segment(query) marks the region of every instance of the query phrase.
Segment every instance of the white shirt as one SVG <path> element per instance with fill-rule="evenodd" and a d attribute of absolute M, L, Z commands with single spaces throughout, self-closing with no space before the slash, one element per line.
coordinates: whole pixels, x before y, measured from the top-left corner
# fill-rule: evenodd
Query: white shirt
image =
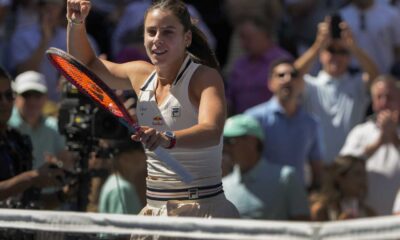
<path fill-rule="evenodd" d="M 392 209 L 396 193 L 400 186 L 400 149 L 392 144 L 384 144 L 374 154 L 367 159 L 366 166 L 368 177 L 368 192 L 367 203 L 376 211 L 378 215 L 389 215 L 392 213 Z M 365 123 L 358 125 L 351 131 L 346 140 L 345 144 L 340 153 L 342 155 L 349 155 L 362 156 L 367 146 L 377 141 L 380 135 L 380 130 L 377 126 L 374 121 L 370 120 Z M 398 130 L 400 136 L 400 127 Z"/>
<path fill-rule="evenodd" d="M 366 109 L 369 102 L 368 91 L 362 79 L 360 74 L 355 75 L 351 75 L 347 73 L 335 79 L 324 71 L 320 71 L 316 77 L 309 75 L 304 76 L 306 84 L 304 101 L 306 109 L 315 115 L 320 120 L 323 136 L 323 145 L 325 149 L 325 161 L 330 164 L 335 158 L 343 145 L 347 135 L 354 126 L 362 121 L 365 115 Z"/>

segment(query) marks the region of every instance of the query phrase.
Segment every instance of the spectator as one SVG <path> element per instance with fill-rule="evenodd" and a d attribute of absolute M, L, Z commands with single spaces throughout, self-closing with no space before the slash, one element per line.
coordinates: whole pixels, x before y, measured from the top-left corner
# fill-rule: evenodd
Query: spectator
<path fill-rule="evenodd" d="M 227 120 L 224 129 L 224 147 L 234 163 L 236 164 L 232 173 L 223 178 L 223 184 L 226 196 L 238 209 L 242 218 L 278 220 L 305 220 L 309 218 L 309 208 L 306 193 L 304 187 L 299 180 L 293 167 L 271 163 L 262 158 L 263 144 L 264 137 L 262 128 L 256 120 L 249 116 L 240 114 L 232 117 Z"/>
<path fill-rule="evenodd" d="M 29 25 L 33 25 L 38 23 L 39 19 L 39 11 L 38 0 L 13 0 L 13 19 L 15 26 L 12 26 L 16 29 L 28 27 Z"/>
<path fill-rule="evenodd" d="M 32 170 L 32 150 L 29 138 L 21 134 L 15 129 L 8 127 L 7 122 L 11 115 L 14 100 L 14 96 L 11 87 L 11 79 L 7 73 L 0 67 L 0 160 L 0 201 L 4 201 L 0 205 L 8 207 L 33 207 L 37 206 L 35 201 L 39 201 L 39 192 L 37 188 L 52 186 L 60 186 L 61 184 L 57 178 L 63 176 L 63 172 L 59 169 L 50 168 L 50 164 L 45 164 L 36 169 Z"/>
<path fill-rule="evenodd" d="M 240 21 L 237 27 L 240 37 L 241 45 L 245 51 L 244 55 L 236 60 L 231 71 L 228 75 L 227 88 L 228 109 L 231 114 L 242 113 L 247 109 L 268 100 L 273 95 L 267 86 L 266 76 L 269 76 L 269 69 L 270 65 L 274 60 L 282 58 L 291 58 L 290 54 L 281 48 L 274 42 L 274 38 L 272 28 L 264 18 L 260 17 L 246 17 Z"/>
<path fill-rule="evenodd" d="M 394 82 L 398 81 L 389 75 L 384 75 L 378 77 L 371 86 L 372 104 L 373 108 L 375 114 L 364 123 L 358 125 L 350 132 L 340 153 L 342 155 L 348 155 L 361 156 L 365 158 L 368 177 L 368 192 L 367 203 L 376 211 L 378 215 L 387 215 L 392 213 L 392 209 L 396 193 L 400 185 L 400 154 L 399 149 L 400 145 L 399 134 L 399 109 L 400 102 L 399 95 L 399 90 Z"/>
<path fill-rule="evenodd" d="M 117 141 L 110 147 L 116 151 L 116 153 L 113 159 L 113 172 L 107 179 L 105 183 L 102 187 L 99 202 L 99 212 L 110 213 L 138 214 L 145 205 L 145 191 L 146 185 L 145 181 L 146 173 L 146 157 L 141 144 L 133 142 L 128 138 L 126 141 L 122 140 Z"/>
<path fill-rule="evenodd" d="M 19 74 L 31 70 L 44 74 L 47 82 L 48 94 L 49 100 L 56 102 L 60 101 L 59 79 L 59 75 L 57 71 L 45 57 L 45 51 L 50 47 L 54 47 L 66 50 L 66 37 L 64 4 L 64 0 L 39 0 L 39 21 L 17 29 L 12 37 L 11 42 L 10 65 L 15 74 Z M 98 45 L 91 44 L 96 50 Z"/>
<path fill-rule="evenodd" d="M 275 95 L 268 101 L 249 109 L 244 113 L 254 117 L 259 121 L 265 134 L 263 156 L 265 160 L 276 164 L 293 166 L 298 173 L 305 186 L 304 166 L 309 163 L 311 167 L 312 176 L 311 187 L 318 187 L 320 183 L 320 179 L 322 172 L 323 151 L 321 145 L 319 123 L 309 114 L 304 110 L 301 104 L 300 97 L 303 91 L 304 83 L 302 76 L 297 71 L 294 66 L 292 61 L 283 59 L 275 62 L 271 66 L 268 85 L 271 91 Z"/>
<path fill-rule="evenodd" d="M 391 69 L 400 59 L 400 29 L 398 26 L 398 22 L 400 22 L 400 14 L 394 7 L 383 4 L 379 4 L 374 0 L 352 0 L 351 3 L 340 11 L 341 16 L 349 25 L 360 47 L 366 51 L 371 58 L 377 65 L 380 72 L 384 73 L 390 73 Z M 358 67 L 358 64 L 353 63 L 354 66 Z"/>
<path fill-rule="evenodd" d="M 329 15 L 334 12 L 341 8 L 348 0 L 334 0 L 336 1 L 328 0 L 283 0 L 283 7 L 286 11 L 285 19 L 288 25 L 287 28 L 292 29 L 288 36 L 291 36 L 290 41 L 295 44 L 299 55 L 300 55 L 313 44 L 314 38 L 316 36 L 317 28 L 318 24 L 323 20 L 325 16 Z M 282 29 L 282 31 L 287 31 L 287 29 Z"/>
<path fill-rule="evenodd" d="M 295 62 L 296 68 L 302 73 L 306 74 L 304 77 L 306 84 L 304 98 L 305 105 L 307 110 L 314 114 L 319 118 L 324 136 L 322 143 L 326 149 L 326 163 L 331 163 L 338 154 L 343 144 L 348 133 L 353 127 L 364 119 L 369 101 L 368 90 L 371 80 L 375 78 L 377 74 L 377 68 L 373 62 L 362 49 L 358 47 L 356 42 L 353 38 L 349 28 L 344 22 L 340 23 L 341 33 L 341 37 L 337 39 L 331 36 L 330 19 L 327 19 L 318 26 L 318 33 L 314 44 L 301 56 Z M 349 70 L 349 63 L 352 55 L 360 62 L 361 66 L 362 72 L 358 73 L 351 73 Z M 322 69 L 316 77 L 308 74 L 311 66 L 318 57 L 322 65 Z"/>
<path fill-rule="evenodd" d="M 281 7 L 281 0 L 271 0 L 267 1 L 263 0 L 255 0 L 251 1 L 243 0 L 224 0 L 223 3 L 224 11 L 232 28 L 232 32 L 229 37 L 229 43 L 227 57 L 227 61 L 224 67 L 224 74 L 231 72 L 234 62 L 240 57 L 244 54 L 244 50 L 240 43 L 239 32 L 237 27 L 241 21 L 245 18 L 251 17 L 256 18 L 262 18 L 263 20 L 268 26 L 270 33 L 276 33 L 282 18 L 283 11 Z M 274 38 L 276 37 L 274 34 Z"/>
<path fill-rule="evenodd" d="M 54 156 L 61 160 L 65 160 L 66 161 L 71 159 L 70 153 L 66 149 L 65 144 L 65 140 L 62 135 L 58 132 L 57 125 L 57 120 L 53 117 L 45 117 L 42 112 L 47 100 L 47 88 L 45 76 L 43 74 L 33 71 L 27 71 L 17 76 L 13 85 L 13 89 L 17 94 L 15 102 L 15 106 L 11 117 L 9 121 L 9 125 L 17 129 L 22 133 L 28 135 L 32 139 L 34 160 L 33 164 L 33 168 L 37 168 L 45 162 L 46 156 Z M 70 162 L 68 166 L 72 166 L 72 162 Z"/>
<path fill-rule="evenodd" d="M 328 167 L 325 176 L 321 191 L 312 196 L 311 197 L 311 212 L 312 220 L 317 221 L 331 221 L 374 216 L 375 214 L 374 210 L 368 206 L 365 202 L 367 191 L 367 182 L 365 164 L 365 160 L 364 159 L 351 156 L 342 156 L 336 158 L 334 162 Z"/>

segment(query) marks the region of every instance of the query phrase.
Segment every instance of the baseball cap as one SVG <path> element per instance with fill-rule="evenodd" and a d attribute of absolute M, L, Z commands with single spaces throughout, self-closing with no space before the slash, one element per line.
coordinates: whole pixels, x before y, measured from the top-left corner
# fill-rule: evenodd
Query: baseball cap
<path fill-rule="evenodd" d="M 45 77 L 43 74 L 33 71 L 27 71 L 18 75 L 15 79 L 13 86 L 14 91 L 18 94 L 20 94 L 30 90 L 39 91 L 37 92 L 46 93 L 47 89 Z"/>
<path fill-rule="evenodd" d="M 263 130 L 260 125 L 256 119 L 250 116 L 242 114 L 238 114 L 227 119 L 227 120 L 224 127 L 223 136 L 226 137 L 238 137 L 247 135 L 254 136 L 261 140 L 261 141 L 264 139 Z"/>

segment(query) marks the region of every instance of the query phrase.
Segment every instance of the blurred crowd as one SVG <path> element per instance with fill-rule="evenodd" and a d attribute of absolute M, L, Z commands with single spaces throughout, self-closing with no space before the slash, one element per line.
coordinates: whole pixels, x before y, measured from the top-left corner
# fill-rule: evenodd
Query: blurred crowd
<path fill-rule="evenodd" d="M 400 214 L 400 56 L 400 0 L 235 0 L 187 1 L 189 10 L 215 51 L 224 78 L 228 115 L 224 130 L 223 185 L 227 198 L 237 207 L 242 218 L 278 220 L 302 220 L 325 221 L 396 214 Z M 0 202 L 3 207 L 20 207 L 21 203 L 10 203 L 10 197 L 31 190 L 23 200 L 27 203 L 35 197 L 35 208 L 72 210 L 84 206 L 84 211 L 137 214 L 145 203 L 146 158 L 142 146 L 126 138 L 117 140 L 101 139 L 95 143 L 95 151 L 80 156 L 70 149 L 65 135 L 59 133 L 59 122 L 66 122 L 58 112 L 65 98 L 65 83 L 46 58 L 45 52 L 50 46 L 66 50 L 65 0 L 0 0 L 0 64 L 4 69 L 0 75 L 0 126 L 4 126 L 0 136 Z M 93 49 L 105 58 L 118 62 L 137 60 L 148 61 L 143 45 L 142 33 L 143 15 L 152 0 L 92 0 L 92 10 L 86 23 Z M 13 155 L 32 163 L 8 164 Z M 123 97 L 134 115 L 135 98 Z M 75 164 L 87 157 L 83 170 L 85 174 Z M 17 181 L 17 176 L 21 182 L 13 191 L 10 180 Z M 86 200 L 76 199 L 80 192 L 88 195 Z M 78 185 L 87 180 L 87 191 Z M 31 140 L 23 140 L 26 134 Z"/>

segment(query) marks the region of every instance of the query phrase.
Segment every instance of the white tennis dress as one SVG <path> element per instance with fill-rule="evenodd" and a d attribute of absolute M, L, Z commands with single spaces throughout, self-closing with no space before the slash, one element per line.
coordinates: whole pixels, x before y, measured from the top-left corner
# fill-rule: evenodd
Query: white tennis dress
<path fill-rule="evenodd" d="M 146 150 L 148 168 L 147 189 L 147 205 L 140 214 L 149 215 L 177 215 L 211 217 L 238 217 L 237 210 L 224 196 L 221 183 L 222 137 L 220 143 L 214 146 L 205 148 L 184 148 L 176 147 L 167 151 L 193 175 L 194 179 L 190 184 L 184 183 L 164 162 L 157 159 L 157 155 L 153 151 Z M 155 91 L 157 84 L 157 73 L 153 72 L 144 83 L 138 96 L 137 115 L 140 125 L 152 127 L 160 131 L 175 131 L 192 127 L 198 123 L 198 109 L 190 101 L 188 88 L 193 74 L 200 65 L 192 61 L 189 54 L 185 59 L 174 82 L 171 87 L 169 96 L 158 106 L 155 97 Z M 219 206 L 216 202 L 220 202 L 224 206 Z M 209 208 L 204 205 L 210 203 Z M 201 204 L 201 212 L 199 204 Z"/>

